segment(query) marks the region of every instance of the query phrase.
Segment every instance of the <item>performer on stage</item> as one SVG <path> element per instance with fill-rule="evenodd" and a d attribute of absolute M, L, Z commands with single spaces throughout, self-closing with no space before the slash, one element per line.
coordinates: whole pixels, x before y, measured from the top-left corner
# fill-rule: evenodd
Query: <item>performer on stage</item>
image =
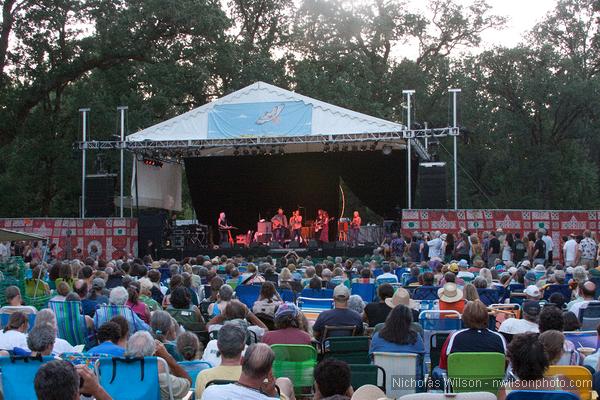
<path fill-rule="evenodd" d="M 220 238 L 219 245 L 222 245 L 222 243 L 227 243 L 229 242 L 230 230 L 230 226 L 226 218 L 226 214 L 222 211 L 219 215 L 218 221 L 217 221 L 219 233 Z"/>
<path fill-rule="evenodd" d="M 301 234 L 302 222 L 302 217 L 299 210 L 294 210 L 293 213 L 292 217 L 290 219 L 290 223 L 292 231 L 292 240 L 298 241 L 300 243 L 304 242 L 303 241 Z"/>
<path fill-rule="evenodd" d="M 273 239 L 279 243 L 283 243 L 286 231 L 289 227 L 287 218 L 284 214 L 282 208 L 279 208 L 277 214 L 271 218 L 272 223 Z"/>
<path fill-rule="evenodd" d="M 323 210 L 318 210 L 318 215 L 317 220 L 315 226 L 315 238 L 321 243 L 325 243 L 329 242 L 329 237 L 328 233 L 329 227 L 329 217 L 327 211 Z"/>
<path fill-rule="evenodd" d="M 358 238 L 362 221 L 358 211 L 354 211 L 352 220 L 350 224 L 350 241 L 352 246 L 357 246 L 358 244 Z"/>

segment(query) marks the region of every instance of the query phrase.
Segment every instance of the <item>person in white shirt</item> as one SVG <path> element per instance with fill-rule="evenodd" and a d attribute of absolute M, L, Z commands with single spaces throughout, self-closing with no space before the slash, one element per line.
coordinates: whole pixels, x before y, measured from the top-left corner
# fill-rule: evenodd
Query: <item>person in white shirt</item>
<path fill-rule="evenodd" d="M 9 258 L 10 254 L 10 244 L 7 245 L 6 243 L 2 242 L 0 242 L 0 262 L 4 262 Z"/>
<path fill-rule="evenodd" d="M 42 309 L 36 314 L 35 327 L 40 326 L 47 325 L 53 328 L 56 337 L 58 331 L 58 328 L 54 312 L 50 309 Z M 77 352 L 75 348 L 65 340 L 57 337 L 54 344 L 52 354 L 59 355 L 65 353 L 70 353 Z"/>
<path fill-rule="evenodd" d="M 499 332 L 512 335 L 529 332 L 539 333 L 538 320 L 541 308 L 537 301 L 526 301 L 523 305 L 523 319 L 509 318 L 503 321 L 498 330 Z"/>
<path fill-rule="evenodd" d="M 383 273 L 376 278 L 376 282 L 378 282 L 391 283 L 392 281 L 396 283 L 398 282 L 398 278 L 395 274 L 391 273 L 391 267 L 388 263 L 382 266 Z"/>
<path fill-rule="evenodd" d="M 544 229 L 543 232 L 542 240 L 544 241 L 546 247 L 545 250 L 545 258 L 548 263 L 552 263 L 553 259 L 553 241 L 551 237 L 548 232 Z"/>
<path fill-rule="evenodd" d="M 563 245 L 563 249 L 565 261 L 565 266 L 575 266 L 578 257 L 579 249 L 578 243 L 576 242 L 574 233 L 569 235 L 569 240 Z"/>
<path fill-rule="evenodd" d="M 273 374 L 272 365 L 275 359 L 275 355 L 272 349 L 267 345 L 262 343 L 250 345 L 248 348 L 242 362 L 242 372 L 238 382 L 225 385 L 211 385 L 203 391 L 201 400 L 223 400 L 234 399 L 257 400 L 272 400 L 279 397 L 277 390 L 277 386 L 281 394 L 289 398 L 293 398 L 293 386 L 289 378 L 280 378 L 276 379 Z"/>
<path fill-rule="evenodd" d="M 590 302 L 595 302 L 596 300 L 595 296 L 596 286 L 592 281 L 588 281 L 579 287 L 579 293 L 583 298 L 582 300 L 569 305 L 568 311 L 573 312 L 579 319 L 579 314 L 581 309 L 586 309 Z"/>
<path fill-rule="evenodd" d="M 440 239 L 441 232 L 437 231 L 432 233 L 433 239 L 427 242 L 429 250 L 428 255 L 429 259 L 433 259 L 436 258 L 442 260 L 442 248 L 443 242 L 441 238 Z"/>
<path fill-rule="evenodd" d="M 0 349 L 11 351 L 15 348 L 27 349 L 27 343 L 28 319 L 24 313 L 16 312 L 11 315 L 7 324 L 0 334 Z"/>

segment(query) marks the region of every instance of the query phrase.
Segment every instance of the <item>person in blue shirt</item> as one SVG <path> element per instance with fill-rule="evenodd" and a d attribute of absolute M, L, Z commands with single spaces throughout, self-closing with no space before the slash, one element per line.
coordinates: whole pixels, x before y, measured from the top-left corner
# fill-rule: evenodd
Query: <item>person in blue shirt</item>
<path fill-rule="evenodd" d="M 97 339 L 100 344 L 90 349 L 87 353 L 90 354 L 100 354 L 121 357 L 125 354 L 125 349 L 117 344 L 121 338 L 121 328 L 117 323 L 109 321 L 103 324 L 97 331 Z"/>
<path fill-rule="evenodd" d="M 416 353 L 420 354 L 424 353 L 424 343 L 419 333 L 411 326 L 412 322 L 412 310 L 404 305 L 396 305 L 389 314 L 383 328 L 373 336 L 369 350 L 369 354 L 376 352 L 411 353 Z"/>

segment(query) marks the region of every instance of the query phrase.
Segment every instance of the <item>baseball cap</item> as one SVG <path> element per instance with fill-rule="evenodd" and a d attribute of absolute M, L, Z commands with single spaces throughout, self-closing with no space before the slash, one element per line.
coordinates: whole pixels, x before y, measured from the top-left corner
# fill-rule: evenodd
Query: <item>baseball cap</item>
<path fill-rule="evenodd" d="M 105 281 L 101 278 L 94 278 L 92 282 L 92 287 L 95 289 L 104 289 L 105 287 Z"/>
<path fill-rule="evenodd" d="M 536 316 L 540 314 L 541 308 L 539 302 L 535 301 L 527 301 L 523 303 L 523 312 L 528 315 L 532 316 Z"/>
<path fill-rule="evenodd" d="M 514 267 L 510 267 L 508 270 L 508 271 L 511 275 L 517 272 L 517 268 L 513 266 Z"/>
<path fill-rule="evenodd" d="M 539 272 L 544 272 L 546 271 L 545 267 L 541 264 L 537 264 L 534 269 L 534 271 Z"/>
<path fill-rule="evenodd" d="M 525 260 L 521 262 L 521 266 L 525 267 L 529 267 L 531 264 L 529 260 Z"/>
<path fill-rule="evenodd" d="M 525 275 L 525 279 L 529 281 L 536 281 L 537 278 L 535 272 L 531 271 L 528 271 Z"/>
<path fill-rule="evenodd" d="M 458 272 L 458 264 L 456 263 L 451 263 L 448 268 L 450 271 L 455 273 Z"/>
<path fill-rule="evenodd" d="M 348 288 L 342 284 L 338 284 L 334 289 L 333 296 L 335 298 L 344 298 L 348 299 L 350 296 L 350 292 Z"/>
<path fill-rule="evenodd" d="M 524 291 L 524 292 L 527 296 L 534 297 L 539 297 L 541 293 L 538 287 L 534 285 L 529 285 Z"/>
<path fill-rule="evenodd" d="M 461 259 L 458 264 L 459 267 L 468 267 L 468 263 L 465 259 Z"/>
<path fill-rule="evenodd" d="M 278 308 L 275 314 L 274 318 L 277 319 L 287 316 L 291 316 L 294 318 L 298 315 L 299 311 L 298 307 L 295 304 L 288 302 L 281 304 Z"/>

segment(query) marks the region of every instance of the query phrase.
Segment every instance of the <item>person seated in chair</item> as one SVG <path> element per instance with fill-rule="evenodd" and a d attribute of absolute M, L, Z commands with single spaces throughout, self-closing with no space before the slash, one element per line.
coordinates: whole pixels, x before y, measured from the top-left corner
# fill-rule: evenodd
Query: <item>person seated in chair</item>
<path fill-rule="evenodd" d="M 124 356 L 125 348 L 119 346 L 118 344 L 122 338 L 120 326 L 117 323 L 108 321 L 97 330 L 97 339 L 100 344 L 92 348 L 87 351 L 88 354 L 105 354 L 120 357 Z"/>
<path fill-rule="evenodd" d="M 27 347 L 31 353 L 29 355 L 33 357 L 40 356 L 50 356 L 52 353 L 54 345 L 56 339 L 53 331 L 51 327 L 47 325 L 34 327 L 30 332 L 27 337 Z"/>
<path fill-rule="evenodd" d="M 261 343 L 249 345 L 243 358 L 242 365 L 242 371 L 239 380 L 235 383 L 224 385 L 212 385 L 205 389 L 202 395 L 202 400 L 238 399 L 259 400 L 273 400 L 273 398 L 290 399 L 295 399 L 293 385 L 289 378 L 274 378 L 272 367 L 276 355 L 268 345 Z"/>
<path fill-rule="evenodd" d="M 0 308 L 0 314 L 11 314 L 17 311 L 21 312 L 26 315 L 31 314 L 35 314 L 37 311 L 35 307 L 23 305 L 23 301 L 19 287 L 15 286 L 10 286 L 6 288 L 5 293 L 6 301 L 9 305 Z"/>
<path fill-rule="evenodd" d="M 4 328 L 0 333 L 0 349 L 4 350 L 11 351 L 15 348 L 27 349 L 27 333 L 29 325 L 27 316 L 20 312 L 14 312 L 10 317 L 8 322 Z"/>
<path fill-rule="evenodd" d="M 350 295 L 349 289 L 343 285 L 339 285 L 335 287 L 333 294 L 334 300 L 334 309 L 324 311 L 320 313 L 313 326 L 313 334 L 316 340 L 321 339 L 326 326 L 351 326 L 356 327 L 355 334 L 360 336 L 363 332 L 362 316 L 356 312 L 348 308 L 348 302 Z"/>
<path fill-rule="evenodd" d="M 325 400 L 329 399 L 342 400 L 350 400 L 354 392 L 351 383 L 351 370 L 346 362 L 333 359 L 325 359 L 316 366 L 314 371 L 315 383 L 315 400 Z"/>
<path fill-rule="evenodd" d="M 169 400 L 168 382 L 170 381 L 174 399 L 183 399 L 187 394 L 191 385 L 191 379 L 187 373 L 175 360 L 166 349 L 162 342 L 153 338 L 148 331 L 139 331 L 129 338 L 127 345 L 126 356 L 133 357 L 147 357 L 156 356 L 165 360 L 170 371 L 167 374 L 162 363 L 158 363 L 158 368 L 159 374 L 158 378 L 162 400 Z"/>
<path fill-rule="evenodd" d="M 311 345 L 311 336 L 304 330 L 300 327 L 305 326 L 304 321 L 305 319 L 298 307 L 293 303 L 284 303 L 278 307 L 275 315 L 274 322 L 276 330 L 267 331 L 261 341 L 269 345 L 276 344 L 296 344 Z"/>
<path fill-rule="evenodd" d="M 226 307 L 223 313 L 213 318 L 207 322 L 207 329 L 211 332 L 220 330 L 220 329 L 225 321 L 237 320 L 241 320 L 247 329 L 253 332 L 255 337 L 260 340 L 264 334 L 268 330 L 267 326 L 248 309 L 246 305 L 237 300 L 232 300 Z"/>
<path fill-rule="evenodd" d="M 383 282 L 388 283 L 395 282 L 393 283 L 398 283 L 398 277 L 393 273 L 390 265 L 386 263 L 382 266 L 383 273 L 376 278 L 376 283 L 380 283 Z"/>
<path fill-rule="evenodd" d="M 424 345 L 420 334 L 417 329 L 413 328 L 412 313 L 410 308 L 404 305 L 399 305 L 391 310 L 382 329 L 373 335 L 370 346 L 369 353 L 378 352 L 415 353 L 424 354 Z"/>
<path fill-rule="evenodd" d="M 498 331 L 502 333 L 512 335 L 529 332 L 539 333 L 538 320 L 541 309 L 540 304 L 535 301 L 527 301 L 522 305 L 523 315 L 523 319 L 511 318 L 505 319 L 501 324 Z"/>
<path fill-rule="evenodd" d="M 191 303 L 191 300 L 189 292 L 185 287 L 177 287 L 171 294 L 170 300 L 171 304 L 166 311 L 181 325 L 187 330 L 195 332 L 204 331 L 206 330 L 205 322 L 199 308 Z"/>
<path fill-rule="evenodd" d="M 34 381 L 34 387 L 38 400 L 79 400 L 81 395 L 89 396 L 97 400 L 112 400 L 111 396 L 101 387 L 95 374 L 85 365 L 79 365 L 75 367 L 69 362 L 61 360 L 54 360 L 42 365 L 36 374 Z"/>
<path fill-rule="evenodd" d="M 366 305 L 363 314 L 363 321 L 367 323 L 369 327 L 373 327 L 378 324 L 384 322 L 392 309 L 386 304 L 386 299 L 392 298 L 394 294 L 394 287 L 388 283 L 383 283 L 377 289 L 377 293 L 379 300 L 378 302 L 372 302 Z"/>
<path fill-rule="evenodd" d="M 241 364 L 242 354 L 246 346 L 246 334 L 242 327 L 237 324 L 227 323 L 220 329 L 217 341 L 217 347 L 220 354 L 220 365 L 201 371 L 196 379 L 195 395 L 197 399 L 200 399 L 207 383 L 214 380 L 226 380 L 237 381 L 240 377 L 242 370 Z"/>
<path fill-rule="evenodd" d="M 130 327 L 130 332 L 134 333 L 140 330 L 150 331 L 150 327 L 143 321 L 130 309 L 125 305 L 129 298 L 129 292 L 123 287 L 117 287 L 111 290 L 109 297 L 110 307 L 101 307 L 97 309 L 94 318 L 94 325 L 98 328 L 106 322 L 117 313 L 113 313 L 112 306 L 116 306 L 118 313 L 124 316 L 128 320 Z"/>

